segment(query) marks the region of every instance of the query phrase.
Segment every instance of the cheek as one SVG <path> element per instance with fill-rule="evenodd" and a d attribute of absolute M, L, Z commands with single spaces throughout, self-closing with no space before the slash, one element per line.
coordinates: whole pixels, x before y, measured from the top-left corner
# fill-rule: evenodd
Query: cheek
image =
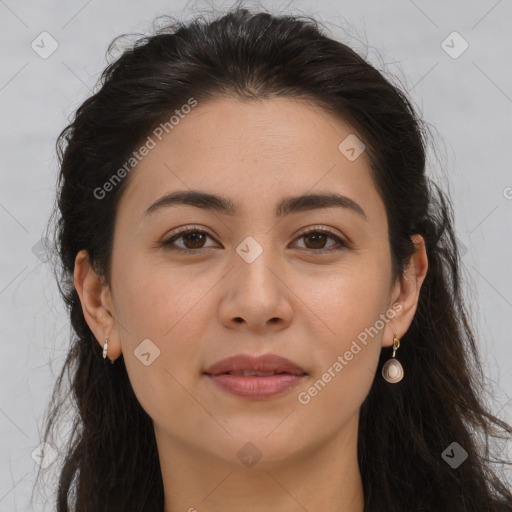
<path fill-rule="evenodd" d="M 298 398 L 305 415 L 304 420 L 313 421 L 318 429 L 337 429 L 342 425 L 358 410 L 369 392 L 374 379 L 381 349 L 382 330 L 372 329 L 385 311 L 381 289 L 374 282 L 372 287 L 362 287 L 359 280 L 342 280 L 329 290 L 338 296 L 337 300 L 327 300 L 324 311 L 319 316 L 326 319 L 329 329 L 322 329 L 323 335 L 315 337 L 314 355 L 317 362 L 316 371 L 309 384 Z M 325 412 L 329 410 L 329 421 L 323 424 L 318 418 L 326 419 Z"/>
<path fill-rule="evenodd" d="M 200 371 L 202 350 L 198 343 L 205 337 L 203 330 L 213 323 L 212 315 L 215 310 L 208 294 L 223 275 L 207 271 L 199 276 L 190 269 L 186 272 L 168 265 L 157 265 L 146 260 L 127 259 L 118 266 L 117 280 L 113 285 L 116 290 L 116 312 L 119 316 L 121 342 L 126 366 L 135 389 L 140 384 L 145 389 L 172 391 L 173 396 L 180 395 L 179 382 L 189 387 Z M 144 398 L 152 403 L 156 398 L 149 396 Z M 150 356 L 143 356 L 149 352 Z"/>
<path fill-rule="evenodd" d="M 129 335 L 142 339 L 147 338 L 153 339 L 156 344 L 174 336 L 189 320 L 190 315 L 194 313 L 202 298 L 215 283 L 215 276 L 209 275 L 195 276 L 191 270 L 183 271 L 178 267 L 172 268 L 170 264 L 156 264 L 147 257 L 133 258 L 120 258 L 115 281 L 113 285 L 117 295 L 116 306 L 120 318 L 125 322 Z"/>
<path fill-rule="evenodd" d="M 117 286 L 119 300 L 116 304 L 122 326 L 120 330 L 123 355 L 130 381 L 135 394 L 140 404 L 155 421 L 163 420 L 170 411 L 181 411 L 190 407 L 190 395 L 187 390 L 192 389 L 199 370 L 199 357 L 201 351 L 196 340 L 202 339 L 201 329 L 206 320 L 203 316 L 209 303 L 202 299 L 217 280 L 195 280 L 175 270 L 160 270 L 154 265 L 145 267 L 141 264 L 133 265 L 133 272 L 129 271 L 125 263 L 125 270 L 131 278 L 118 279 Z"/>
<path fill-rule="evenodd" d="M 297 281 L 296 289 L 304 290 L 299 296 L 325 326 L 331 328 L 325 330 L 332 335 L 344 339 L 357 333 L 357 329 L 363 329 L 373 324 L 386 309 L 389 299 L 389 277 L 390 270 L 384 259 L 380 263 L 375 257 L 368 253 L 368 257 L 362 256 L 347 262 L 327 273 L 322 271 L 304 277 L 304 274 L 296 276 Z"/>
<path fill-rule="evenodd" d="M 317 376 L 330 388 L 328 393 L 323 392 L 325 401 L 338 401 L 348 388 L 354 394 L 355 403 L 365 395 L 371 385 L 380 354 L 382 337 L 385 325 L 392 319 L 391 315 L 386 316 L 389 298 L 388 291 L 390 269 L 385 265 L 386 259 L 377 262 L 377 258 L 361 258 L 357 265 L 351 265 L 337 271 L 329 278 L 307 287 L 310 291 L 303 299 L 313 312 L 319 329 L 315 345 L 315 352 L 321 367 Z M 362 390 L 362 396 L 357 396 L 358 390 Z M 343 402 L 352 400 L 345 396 Z"/>

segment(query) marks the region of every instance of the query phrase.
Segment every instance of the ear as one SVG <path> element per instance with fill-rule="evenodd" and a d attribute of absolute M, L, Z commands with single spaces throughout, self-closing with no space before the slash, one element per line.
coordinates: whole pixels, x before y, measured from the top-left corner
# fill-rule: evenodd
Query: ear
<path fill-rule="evenodd" d="M 419 298 L 419 293 L 428 269 L 428 261 L 426 253 L 425 241 L 421 235 L 415 234 L 411 238 L 415 248 L 415 252 L 411 257 L 402 277 L 394 286 L 390 308 L 395 311 L 395 317 L 386 325 L 382 342 L 382 346 L 391 346 L 393 343 L 393 337 L 395 334 L 400 338 L 406 333 L 410 326 L 416 311 Z"/>
<path fill-rule="evenodd" d="M 112 361 L 118 358 L 121 353 L 121 349 L 117 326 L 114 315 L 114 311 L 110 289 L 105 283 L 104 277 L 98 275 L 94 270 L 90 262 L 88 254 L 86 250 L 82 250 L 77 255 L 75 260 L 74 277 L 74 284 L 80 299 L 83 313 L 86 321 L 99 344 L 102 350 L 108 335 L 108 356 Z"/>

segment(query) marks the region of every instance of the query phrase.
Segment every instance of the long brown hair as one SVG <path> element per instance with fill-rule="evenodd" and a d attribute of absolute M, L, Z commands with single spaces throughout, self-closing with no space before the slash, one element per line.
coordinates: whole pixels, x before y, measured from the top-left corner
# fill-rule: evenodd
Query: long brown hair
<path fill-rule="evenodd" d="M 56 144 L 60 166 L 54 236 L 59 288 L 69 312 L 73 333 L 70 350 L 55 387 L 52 403 L 47 413 L 46 442 L 65 404 L 63 376 L 70 376 L 69 393 L 75 409 L 72 433 L 64 450 L 56 504 L 57 512 L 158 512 L 163 510 L 163 485 L 152 421 L 136 399 L 121 356 L 112 367 L 103 360 L 100 347 L 85 320 L 72 277 L 77 253 L 85 248 L 97 272 L 110 284 L 112 246 L 116 208 L 128 180 L 128 175 L 101 200 L 94 193 L 125 163 L 139 142 L 192 96 L 199 102 L 226 95 L 249 100 L 273 97 L 307 98 L 353 126 L 363 138 L 371 164 L 372 178 L 386 206 L 394 278 L 399 279 L 413 251 L 411 235 L 418 233 L 425 237 L 429 266 L 413 322 L 403 339 L 400 359 L 409 377 L 394 385 L 376 377 L 360 411 L 358 458 L 364 487 L 366 511 L 512 511 L 512 495 L 492 465 L 494 461 L 488 440 L 510 434 L 512 428 L 486 410 L 484 378 L 469 315 L 461 290 L 460 262 L 450 199 L 426 174 L 427 128 L 403 92 L 345 44 L 327 37 L 312 18 L 254 13 L 238 5 L 212 21 L 197 18 L 187 23 L 176 22 L 138 39 L 103 71 L 98 90 L 79 107 L 71 123 L 62 131 Z M 455 441 L 469 454 L 460 467 L 452 468 L 440 455 Z M 377 375 L 390 355 L 390 350 L 382 350 Z"/>

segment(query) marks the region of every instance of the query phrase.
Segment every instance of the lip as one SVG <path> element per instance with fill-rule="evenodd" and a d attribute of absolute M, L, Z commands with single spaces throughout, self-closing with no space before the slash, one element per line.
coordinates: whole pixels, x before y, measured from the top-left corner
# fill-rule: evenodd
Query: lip
<path fill-rule="evenodd" d="M 256 400 L 261 400 L 277 396 L 289 391 L 301 383 L 307 374 L 302 368 L 289 359 L 273 354 L 266 354 L 258 357 L 254 357 L 246 354 L 241 354 L 220 361 L 208 368 L 204 373 L 210 380 L 222 390 L 236 396 Z M 240 372 L 242 371 L 275 372 L 275 375 L 263 376 L 254 376 L 232 375 L 227 372 Z"/>
<path fill-rule="evenodd" d="M 239 354 L 219 361 L 206 369 L 204 373 L 214 376 L 230 372 L 249 371 L 284 373 L 298 376 L 306 374 L 305 370 L 289 359 L 273 354 L 266 354 L 256 357 L 246 354 Z"/>
<path fill-rule="evenodd" d="M 235 396 L 255 400 L 261 400 L 271 398 L 282 394 L 291 390 L 300 384 L 306 375 L 281 374 L 270 376 L 240 376 L 227 374 L 213 375 L 205 374 L 220 389 Z"/>

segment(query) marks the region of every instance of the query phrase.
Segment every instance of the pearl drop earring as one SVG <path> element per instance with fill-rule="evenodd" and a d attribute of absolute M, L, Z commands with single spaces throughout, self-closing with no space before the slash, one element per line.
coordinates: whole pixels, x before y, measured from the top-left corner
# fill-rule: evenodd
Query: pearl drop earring
<path fill-rule="evenodd" d="M 382 375 L 384 379 L 388 382 L 392 383 L 396 383 L 402 380 L 404 375 L 404 371 L 402 366 L 400 362 L 395 358 L 395 354 L 400 345 L 400 341 L 395 333 L 393 341 L 393 352 L 392 357 L 383 365 L 382 370 Z"/>

